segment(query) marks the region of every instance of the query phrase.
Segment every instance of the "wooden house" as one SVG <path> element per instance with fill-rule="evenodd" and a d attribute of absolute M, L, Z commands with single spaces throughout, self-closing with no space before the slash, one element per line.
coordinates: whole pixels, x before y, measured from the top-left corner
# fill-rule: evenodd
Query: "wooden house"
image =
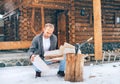
<path fill-rule="evenodd" d="M 58 46 L 62 45 L 65 41 L 66 42 L 73 44 L 77 43 L 81 43 L 85 41 L 90 37 L 94 37 L 93 41 L 90 42 L 94 44 L 95 44 L 95 52 L 98 58 L 102 56 L 102 45 L 104 45 L 104 49 L 106 49 L 109 44 L 113 46 L 115 46 L 115 48 L 119 48 L 120 46 L 119 41 L 120 43 L 120 13 L 119 15 L 120 9 L 120 1 L 118 0 L 1 0 L 0 7 L 0 12 L 4 14 L 4 33 L 3 31 L 4 37 L 4 41 L 0 43 L 0 48 L 1 50 L 8 49 L 18 49 L 29 48 L 29 47 L 34 36 L 42 32 L 45 23 L 51 23 L 55 25 L 55 29 L 54 34 L 56 34 L 58 38 Z"/>

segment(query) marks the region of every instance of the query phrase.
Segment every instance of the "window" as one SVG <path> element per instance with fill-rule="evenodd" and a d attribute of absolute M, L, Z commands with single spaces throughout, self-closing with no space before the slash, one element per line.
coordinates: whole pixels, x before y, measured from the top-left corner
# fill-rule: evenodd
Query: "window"
<path fill-rule="evenodd" d="M 116 12 L 115 15 L 115 25 L 116 27 L 120 27 L 120 16 L 119 12 Z"/>
<path fill-rule="evenodd" d="M 120 24 L 120 17 L 116 17 L 116 23 L 119 24 Z"/>
<path fill-rule="evenodd" d="M 4 16 L 0 14 L 0 19 L 4 18 L 2 17 Z"/>

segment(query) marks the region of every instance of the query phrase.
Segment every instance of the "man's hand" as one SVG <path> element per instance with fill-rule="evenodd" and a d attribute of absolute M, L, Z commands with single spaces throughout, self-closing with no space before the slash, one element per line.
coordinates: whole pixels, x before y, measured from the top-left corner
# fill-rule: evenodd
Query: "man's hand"
<path fill-rule="evenodd" d="M 32 55 L 30 59 L 32 63 L 34 61 L 35 55 Z"/>

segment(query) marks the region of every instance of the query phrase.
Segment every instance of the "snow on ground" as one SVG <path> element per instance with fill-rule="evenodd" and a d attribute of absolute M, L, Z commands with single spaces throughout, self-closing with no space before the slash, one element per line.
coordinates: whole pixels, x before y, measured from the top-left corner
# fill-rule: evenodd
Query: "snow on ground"
<path fill-rule="evenodd" d="M 84 81 L 82 82 L 74 82 L 64 81 L 64 78 L 61 78 L 56 75 L 56 74 L 58 70 L 58 66 L 57 62 L 56 64 L 49 65 L 49 67 L 51 67 L 50 73 L 49 71 L 47 74 L 42 74 L 42 77 L 40 78 L 34 78 L 34 68 L 33 70 L 32 66 L 18 66 L 10 67 L 0 68 L 0 83 L 3 84 L 120 84 L 120 62 L 115 62 L 117 63 L 111 63 L 95 65 L 87 66 L 84 67 L 84 73 L 83 78 L 84 76 Z"/>

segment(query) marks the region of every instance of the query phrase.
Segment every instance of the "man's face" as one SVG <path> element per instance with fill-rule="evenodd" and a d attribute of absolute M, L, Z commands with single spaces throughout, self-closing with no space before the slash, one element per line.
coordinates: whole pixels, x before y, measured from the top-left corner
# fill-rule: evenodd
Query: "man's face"
<path fill-rule="evenodd" d="M 53 33 L 54 29 L 49 27 L 46 27 L 44 30 L 44 34 L 42 35 L 46 38 L 49 38 Z"/>

